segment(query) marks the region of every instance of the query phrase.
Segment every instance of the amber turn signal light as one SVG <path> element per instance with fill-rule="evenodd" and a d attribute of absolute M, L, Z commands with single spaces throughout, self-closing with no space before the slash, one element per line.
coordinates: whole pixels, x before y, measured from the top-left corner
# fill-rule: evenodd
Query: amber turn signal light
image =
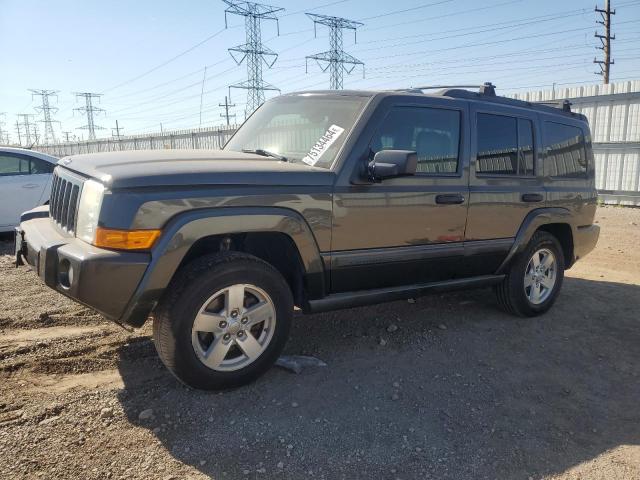
<path fill-rule="evenodd" d="M 97 227 L 94 245 L 98 247 L 114 249 L 133 250 L 143 250 L 150 249 L 161 234 L 161 230 L 122 230 L 110 229 Z"/>

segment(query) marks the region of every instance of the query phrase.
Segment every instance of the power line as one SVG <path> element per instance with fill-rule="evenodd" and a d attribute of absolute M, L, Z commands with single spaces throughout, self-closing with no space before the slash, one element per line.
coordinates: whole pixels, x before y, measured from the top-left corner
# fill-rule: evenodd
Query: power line
<path fill-rule="evenodd" d="M 106 93 L 134 82 L 154 72 L 168 64 L 185 55 L 189 53 L 198 47 L 218 36 L 220 34 L 227 28 L 222 29 L 209 36 L 203 40 L 174 56 L 154 67 L 132 78 L 122 82 L 103 91 L 102 93 Z"/>
<path fill-rule="evenodd" d="M 330 89 L 339 90 L 343 88 L 343 72 L 349 74 L 359 65 L 364 65 L 364 63 L 343 50 L 343 30 L 349 29 L 354 31 L 354 41 L 357 28 L 363 25 L 363 23 L 350 20 L 344 18 L 308 13 L 306 14 L 314 23 L 314 32 L 318 24 L 329 27 L 330 31 L 330 50 L 305 57 L 305 65 L 308 59 L 315 60 L 318 64 L 323 72 L 329 69 L 330 73 Z"/>
<path fill-rule="evenodd" d="M 5 123 L 6 122 L 1 119 L 6 118 L 6 112 L 0 112 L 0 143 L 5 143 L 8 145 L 10 142 L 9 132 L 4 130 Z"/>
<path fill-rule="evenodd" d="M 603 36 L 597 32 L 595 33 L 595 37 L 599 39 L 602 45 L 596 48 L 603 50 L 604 56 L 604 60 L 600 60 L 594 59 L 594 63 L 600 65 L 600 72 L 596 72 L 596 74 L 602 75 L 604 84 L 608 84 L 610 75 L 610 66 L 615 63 L 611 56 L 611 41 L 615 39 L 615 35 L 611 35 L 611 16 L 616 14 L 615 10 L 611 10 L 609 0 L 605 0 L 605 8 L 603 9 L 596 7 L 595 11 L 601 15 L 602 20 L 596 22 L 604 26 L 605 32 Z"/>
<path fill-rule="evenodd" d="M 104 112 L 106 110 L 93 106 L 93 98 L 98 99 L 103 95 L 101 94 L 86 92 L 75 93 L 76 98 L 85 98 L 85 106 L 75 108 L 74 111 L 84 112 L 87 117 L 87 124 L 77 128 L 88 130 L 88 136 L 89 140 L 95 140 L 96 137 L 95 132 L 96 129 L 105 129 L 101 126 L 95 125 L 94 120 L 94 113 Z"/>
<path fill-rule="evenodd" d="M 361 18 L 362 21 L 367 21 L 389 16 L 397 14 L 405 13 L 425 8 L 432 7 L 438 5 L 448 3 L 450 3 L 454 0 L 442 0 L 435 2 L 421 5 L 409 8 L 387 12 L 387 13 L 375 15 L 373 16 Z"/>
<path fill-rule="evenodd" d="M 245 60 L 247 67 L 247 80 L 230 86 L 232 88 L 247 89 L 247 103 L 244 116 L 248 116 L 265 101 L 265 90 L 278 90 L 276 87 L 264 81 L 262 77 L 263 62 L 268 68 L 272 67 L 277 59 L 277 54 L 263 44 L 261 36 L 261 21 L 266 19 L 275 20 L 278 26 L 277 13 L 285 9 L 277 7 L 250 2 L 235 0 L 222 0 L 228 6 L 225 10 L 225 27 L 227 23 L 227 13 L 245 17 L 245 27 L 246 43 L 232 48 L 228 49 L 231 56 L 239 66 Z"/>
<path fill-rule="evenodd" d="M 49 99 L 51 97 L 55 97 L 57 102 L 57 90 L 33 89 L 28 90 L 32 92 L 32 96 L 40 96 L 41 98 L 42 105 L 38 107 L 34 107 L 35 110 L 43 115 L 43 119 L 39 121 L 44 123 L 44 144 L 55 143 L 56 139 L 53 127 L 53 123 L 58 121 L 52 119 L 52 114 L 54 114 L 58 111 L 58 107 L 51 107 Z"/>

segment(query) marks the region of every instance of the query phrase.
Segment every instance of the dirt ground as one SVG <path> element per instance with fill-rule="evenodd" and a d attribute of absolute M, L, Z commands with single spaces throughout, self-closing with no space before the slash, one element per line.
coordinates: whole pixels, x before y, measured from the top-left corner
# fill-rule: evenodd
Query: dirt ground
<path fill-rule="evenodd" d="M 608 208 L 597 211 L 602 233 L 597 249 L 568 273 L 558 304 L 547 314 L 537 319 L 516 319 L 498 311 L 490 289 L 422 297 L 415 300 L 296 318 L 287 353 L 315 355 L 329 366 L 309 368 L 297 375 L 275 367 L 253 385 L 223 393 L 205 393 L 184 388 L 164 369 L 156 355 L 148 326 L 132 334 L 46 288 L 28 268 L 13 268 L 9 238 L 0 241 L 0 395 L 0 478 L 77 478 L 356 479 L 483 479 L 640 479 L 640 209 Z"/>

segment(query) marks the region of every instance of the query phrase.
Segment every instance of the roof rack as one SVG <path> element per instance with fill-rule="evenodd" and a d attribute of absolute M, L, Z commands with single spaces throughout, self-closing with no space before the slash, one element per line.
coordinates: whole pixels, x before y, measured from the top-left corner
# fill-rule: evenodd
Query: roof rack
<path fill-rule="evenodd" d="M 421 92 L 424 90 L 445 90 L 461 88 L 478 88 L 478 93 L 482 95 L 496 96 L 495 87 L 491 82 L 486 82 L 481 85 L 445 85 L 427 86 L 413 87 L 409 89 L 401 89 L 404 91 Z"/>
<path fill-rule="evenodd" d="M 563 112 L 571 112 L 571 107 L 572 103 L 569 100 L 565 99 L 564 100 L 548 101 L 532 101 L 531 103 L 542 105 L 545 105 L 557 108 L 561 108 Z"/>

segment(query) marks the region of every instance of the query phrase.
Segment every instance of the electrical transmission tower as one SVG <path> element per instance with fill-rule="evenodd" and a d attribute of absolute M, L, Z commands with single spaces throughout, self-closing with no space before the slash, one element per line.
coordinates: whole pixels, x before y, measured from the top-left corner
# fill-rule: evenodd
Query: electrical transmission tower
<path fill-rule="evenodd" d="M 87 119 L 87 125 L 77 128 L 80 129 L 88 130 L 88 136 L 89 140 L 96 140 L 95 129 L 105 129 L 101 126 L 95 125 L 94 120 L 94 113 L 104 112 L 106 110 L 93 106 L 93 100 L 94 98 L 98 99 L 103 95 L 89 92 L 83 92 L 79 93 L 75 93 L 76 98 L 85 98 L 85 106 L 76 108 L 73 110 L 86 113 Z"/>
<path fill-rule="evenodd" d="M 4 143 L 7 145 L 11 144 L 10 143 L 10 139 L 8 131 L 5 130 L 5 123 L 2 119 L 6 117 L 6 112 L 0 112 L 0 144 Z"/>
<path fill-rule="evenodd" d="M 611 41 L 615 39 L 615 35 L 611 35 L 611 16 L 616 14 L 615 10 L 611 10 L 609 0 L 605 0 L 605 8 L 601 9 L 596 6 L 595 11 L 600 14 L 602 19 L 596 22 L 604 26 L 605 31 L 604 35 L 599 34 L 596 30 L 595 37 L 601 41 L 601 46 L 596 47 L 596 48 L 604 51 L 604 59 L 602 60 L 594 59 L 594 62 L 600 66 L 600 71 L 595 73 L 603 76 L 604 84 L 608 84 L 610 76 L 610 66 L 615 63 L 611 56 Z"/>
<path fill-rule="evenodd" d="M 235 104 L 229 104 L 227 95 L 225 98 L 224 104 L 219 104 L 219 107 L 224 107 L 225 111 L 225 113 L 224 114 L 220 114 L 220 117 L 225 118 L 227 127 L 231 126 L 230 125 L 230 118 L 234 118 L 235 119 L 236 114 L 231 114 L 229 113 L 229 109 L 235 107 Z"/>
<path fill-rule="evenodd" d="M 275 14 L 285 9 L 267 5 L 243 1 L 231 0 L 223 0 L 228 6 L 225 10 L 225 27 L 227 23 L 227 13 L 245 17 L 245 25 L 246 43 L 229 49 L 229 53 L 239 66 L 245 60 L 247 67 L 248 80 L 230 86 L 230 88 L 238 88 L 247 90 L 247 102 L 245 110 L 245 116 L 249 115 L 265 101 L 265 91 L 270 90 L 280 91 L 276 87 L 264 81 L 262 77 L 263 63 L 270 69 L 277 59 L 277 54 L 263 44 L 261 36 L 261 23 L 263 19 L 275 20 L 278 26 L 278 19 Z"/>
<path fill-rule="evenodd" d="M 359 65 L 365 64 L 343 50 L 343 30 L 349 29 L 354 31 L 354 42 L 356 39 L 356 30 L 362 23 L 343 18 L 330 16 L 307 13 L 307 15 L 314 23 L 314 36 L 318 24 L 329 27 L 330 31 L 330 50 L 328 51 L 308 56 L 305 58 L 306 64 L 309 59 L 316 60 L 322 71 L 330 70 L 330 89 L 338 90 L 343 89 L 343 72 L 349 74 Z"/>
<path fill-rule="evenodd" d="M 17 114 L 17 117 L 22 119 L 22 122 L 18 121 L 16 123 L 20 144 L 22 144 L 21 137 L 21 132 L 24 136 L 26 141 L 26 146 L 29 147 L 32 145 L 31 139 L 33 134 L 35 134 L 36 142 L 37 144 L 37 133 L 35 129 L 35 124 L 33 124 L 31 120 L 34 116 L 33 114 Z M 22 130 L 19 128 L 22 127 Z"/>
<path fill-rule="evenodd" d="M 62 132 L 65 137 L 65 143 L 68 143 L 72 140 L 70 140 L 70 135 L 73 133 L 69 131 L 64 131 Z"/>
<path fill-rule="evenodd" d="M 50 105 L 49 97 L 55 96 L 57 102 L 57 91 L 53 90 L 45 90 L 31 89 L 28 91 L 32 92 L 32 98 L 35 96 L 40 96 L 42 101 L 42 105 L 34 108 L 38 113 L 42 113 L 43 119 L 40 121 L 44 123 L 44 144 L 55 143 L 55 135 L 52 123 L 57 121 L 52 119 L 52 114 L 55 114 L 59 109 Z"/>

